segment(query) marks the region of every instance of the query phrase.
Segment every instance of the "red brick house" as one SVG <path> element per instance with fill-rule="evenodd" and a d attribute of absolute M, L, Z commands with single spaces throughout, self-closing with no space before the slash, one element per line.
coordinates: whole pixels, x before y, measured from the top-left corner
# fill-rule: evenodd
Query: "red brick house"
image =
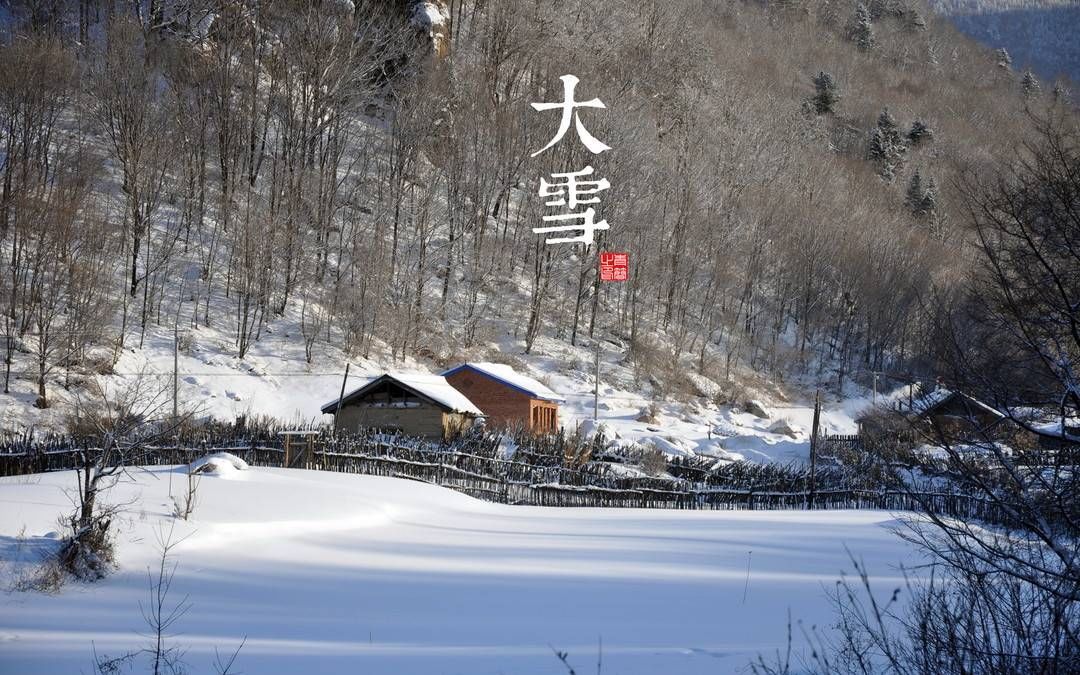
<path fill-rule="evenodd" d="M 558 412 L 559 404 L 565 402 L 565 398 L 557 394 L 537 380 L 521 374 L 507 365 L 491 363 L 464 363 L 441 374 L 448 382 L 483 411 L 489 426 L 520 426 L 538 434 L 555 432 L 559 429 Z"/>

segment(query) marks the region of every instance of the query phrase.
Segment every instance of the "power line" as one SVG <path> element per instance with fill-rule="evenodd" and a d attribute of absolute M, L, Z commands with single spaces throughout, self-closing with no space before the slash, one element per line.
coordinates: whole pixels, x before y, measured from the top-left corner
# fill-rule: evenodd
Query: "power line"
<path fill-rule="evenodd" d="M 179 371 L 180 379 L 191 377 L 214 378 L 255 377 L 262 379 L 300 377 L 321 377 L 342 378 L 344 371 L 330 372 L 304 372 L 252 373 L 204 373 Z M 603 401 L 621 401 L 639 403 L 673 403 L 677 401 L 641 396 L 622 395 L 618 396 L 608 395 L 600 395 Z M 120 373 L 112 373 L 101 377 L 120 377 L 129 378 L 150 377 L 171 379 L 174 374 L 170 372 Z M 559 394 L 565 398 L 594 400 L 594 393 L 571 392 Z M 813 407 L 808 405 L 786 404 L 772 404 L 767 407 L 774 409 L 799 409 Z M 31 377 L 35 378 L 40 374 L 36 371 L 14 371 L 10 374 L 15 377 Z M 353 377 L 358 381 L 378 376 L 354 374 Z M 54 373 L 57 377 L 62 375 Z"/>

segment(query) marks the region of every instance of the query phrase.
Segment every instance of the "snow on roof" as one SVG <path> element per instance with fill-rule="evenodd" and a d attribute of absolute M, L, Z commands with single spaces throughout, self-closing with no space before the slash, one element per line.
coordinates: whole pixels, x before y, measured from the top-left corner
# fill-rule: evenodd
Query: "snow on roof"
<path fill-rule="evenodd" d="M 918 414 L 923 414 L 935 408 L 943 403 L 952 396 L 952 392 L 944 388 L 939 388 L 935 390 L 918 396 L 911 401 L 910 410 Z M 907 407 L 906 402 L 901 399 L 898 406 L 902 410 Z"/>
<path fill-rule="evenodd" d="M 506 384 L 514 388 L 524 392 L 535 398 L 556 402 L 565 402 L 566 398 L 556 393 L 540 382 L 526 375 L 519 373 L 508 365 L 486 362 L 469 362 L 446 371 L 441 375 L 446 376 L 466 368 L 474 370 Z"/>
<path fill-rule="evenodd" d="M 939 387 L 934 390 L 915 397 L 909 407 L 906 399 L 898 395 L 894 399 L 897 410 L 903 412 L 908 410 L 919 415 L 924 415 L 946 402 L 955 395 L 962 397 L 970 405 L 982 409 L 998 417 L 1005 417 L 1001 412 L 975 398 L 960 392 L 955 392 L 944 387 Z M 903 390 L 897 390 L 896 394 Z"/>
<path fill-rule="evenodd" d="M 462 393 L 449 384 L 443 376 L 424 373 L 389 372 L 369 377 L 364 385 L 346 394 L 343 400 L 347 400 L 359 394 L 383 378 L 388 378 L 408 389 L 454 412 L 484 416 L 483 412 Z M 335 399 L 323 405 L 321 409 L 325 413 L 333 413 L 339 402 Z"/>
<path fill-rule="evenodd" d="M 1030 427 L 1034 432 L 1042 435 L 1059 438 L 1074 442 L 1080 442 L 1080 420 L 1073 418 L 1063 424 L 1059 418 L 1057 421 L 1034 424 Z"/>

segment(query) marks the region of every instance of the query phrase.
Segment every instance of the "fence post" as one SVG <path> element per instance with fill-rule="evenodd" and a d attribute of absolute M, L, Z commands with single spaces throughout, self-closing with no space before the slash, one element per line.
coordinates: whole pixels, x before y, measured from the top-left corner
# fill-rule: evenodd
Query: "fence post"
<path fill-rule="evenodd" d="M 808 498 L 808 509 L 815 509 L 816 485 L 816 469 L 818 446 L 820 415 L 820 389 L 815 392 L 815 398 L 811 437 L 810 442 L 810 474 Z"/>

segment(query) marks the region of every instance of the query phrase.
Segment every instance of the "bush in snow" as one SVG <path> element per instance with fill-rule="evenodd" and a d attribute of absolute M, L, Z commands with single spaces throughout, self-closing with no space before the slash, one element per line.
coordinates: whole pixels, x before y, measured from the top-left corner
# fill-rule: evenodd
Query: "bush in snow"
<path fill-rule="evenodd" d="M 73 533 L 58 553 L 58 560 L 62 568 L 79 580 L 90 581 L 100 579 L 107 575 L 115 565 L 115 544 L 113 535 L 110 529 L 111 519 L 98 519 L 88 527 Z"/>
<path fill-rule="evenodd" d="M 643 409 L 636 418 L 636 421 L 651 424 L 655 424 L 658 422 L 661 411 L 660 406 L 655 402 L 651 402 L 649 406 Z"/>
<path fill-rule="evenodd" d="M 656 476 L 666 472 L 668 463 L 666 455 L 658 448 L 654 446 L 648 446 L 642 450 L 639 461 L 642 470 L 651 476 Z"/>

